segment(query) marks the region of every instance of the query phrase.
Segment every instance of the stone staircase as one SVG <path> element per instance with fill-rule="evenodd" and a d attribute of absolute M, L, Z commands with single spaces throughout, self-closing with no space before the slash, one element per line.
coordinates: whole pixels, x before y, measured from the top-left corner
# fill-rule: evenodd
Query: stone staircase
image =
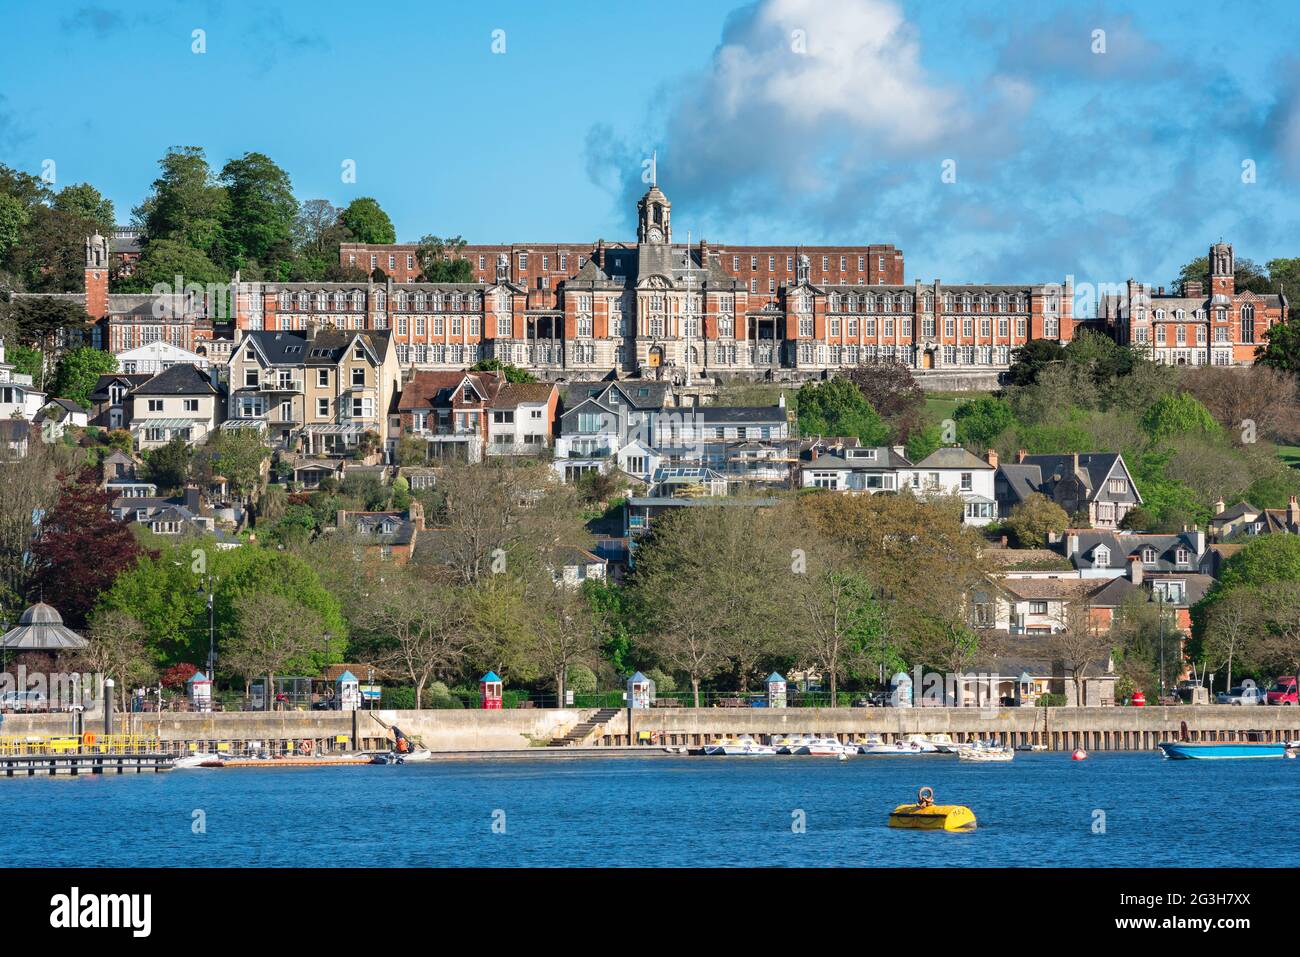
<path fill-rule="evenodd" d="M 593 732 L 602 727 L 620 713 L 623 709 L 615 708 L 606 708 L 598 711 L 588 719 L 577 724 L 564 735 L 553 739 L 548 743 L 547 747 L 567 747 L 583 744 Z"/>

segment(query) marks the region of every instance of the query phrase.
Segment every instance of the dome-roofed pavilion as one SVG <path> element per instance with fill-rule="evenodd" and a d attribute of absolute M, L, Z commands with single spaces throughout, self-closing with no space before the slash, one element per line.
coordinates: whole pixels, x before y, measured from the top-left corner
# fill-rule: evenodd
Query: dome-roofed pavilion
<path fill-rule="evenodd" d="M 53 652 L 86 648 L 88 643 L 84 638 L 64 625 L 61 616 L 54 607 L 39 601 L 25 610 L 19 620 L 19 624 L 0 638 L 0 646 L 6 651 L 38 651 Z"/>

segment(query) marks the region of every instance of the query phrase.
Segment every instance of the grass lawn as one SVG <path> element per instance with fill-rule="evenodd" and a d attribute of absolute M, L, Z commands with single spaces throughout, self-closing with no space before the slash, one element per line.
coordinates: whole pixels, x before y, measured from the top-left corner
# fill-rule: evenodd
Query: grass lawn
<path fill-rule="evenodd" d="M 1278 446 L 1277 450 L 1280 458 L 1288 465 L 1293 468 L 1300 468 L 1300 446 Z"/>
<path fill-rule="evenodd" d="M 941 422 L 947 418 L 951 418 L 957 406 L 964 402 L 991 395 L 989 392 L 929 392 L 925 393 L 925 406 L 928 417 L 935 422 Z"/>

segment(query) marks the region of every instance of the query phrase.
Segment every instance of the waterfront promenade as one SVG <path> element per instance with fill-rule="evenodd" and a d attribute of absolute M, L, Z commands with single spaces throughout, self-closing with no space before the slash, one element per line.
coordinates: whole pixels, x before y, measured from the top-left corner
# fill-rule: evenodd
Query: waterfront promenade
<path fill-rule="evenodd" d="M 877 733 L 887 741 L 905 735 L 946 733 L 959 741 L 975 738 L 999 740 L 1010 745 L 1035 744 L 1054 750 L 1132 751 L 1153 749 L 1160 741 L 1178 737 L 1184 721 L 1192 740 L 1236 740 L 1249 731 L 1262 731 L 1267 739 L 1300 739 L 1300 708 L 1270 707 L 1184 706 L 1177 707 L 1107 708 L 724 709 L 546 709 L 305 712 L 146 713 L 115 716 L 121 731 L 158 738 L 162 749 L 183 753 L 261 747 L 301 752 L 306 747 L 316 754 L 386 749 L 391 739 L 386 728 L 395 724 L 431 751 L 463 753 L 544 750 L 598 755 L 604 748 L 696 746 L 729 735 L 815 734 L 837 736 L 846 740 Z M 54 736 L 73 732 L 73 717 L 66 714 L 8 714 L 0 725 L 4 736 Z M 84 730 L 98 730 L 102 717 L 92 710 L 84 715 Z"/>

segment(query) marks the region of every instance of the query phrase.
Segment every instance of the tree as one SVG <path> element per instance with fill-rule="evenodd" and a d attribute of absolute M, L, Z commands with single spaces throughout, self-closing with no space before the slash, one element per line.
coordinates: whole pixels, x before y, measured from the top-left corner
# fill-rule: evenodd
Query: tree
<path fill-rule="evenodd" d="M 1300 537 L 1286 534 L 1271 534 L 1259 537 L 1225 560 L 1219 574 L 1219 580 L 1211 593 L 1243 585 L 1254 587 L 1280 581 L 1300 581 Z"/>
<path fill-rule="evenodd" d="M 1276 292 L 1268 275 L 1252 260 L 1245 258 L 1236 258 L 1234 262 L 1234 281 L 1237 292 L 1248 290 L 1259 293 Z M 1203 291 L 1209 289 L 1210 269 L 1208 255 L 1196 258 L 1185 264 L 1171 284 L 1177 295 L 1185 296 L 1186 282 L 1191 281 L 1201 282 Z"/>
<path fill-rule="evenodd" d="M 86 183 L 66 186 L 54 196 L 51 205 L 56 209 L 94 225 L 104 235 L 110 235 L 116 224 L 116 218 L 113 203 L 92 186 Z"/>
<path fill-rule="evenodd" d="M 1235 587 L 1227 590 L 1210 606 L 1206 615 L 1200 652 L 1209 660 L 1226 667 L 1226 687 L 1232 688 L 1234 663 L 1248 667 L 1252 664 L 1259 642 L 1256 629 L 1261 611 L 1259 595 L 1249 587 Z"/>
<path fill-rule="evenodd" d="M 145 453 L 145 461 L 150 481 L 167 491 L 174 491 L 183 487 L 187 481 L 193 454 L 191 447 L 183 436 L 177 435 L 166 444 Z"/>
<path fill-rule="evenodd" d="M 25 345 L 39 347 L 47 356 L 52 354 L 61 333 L 68 331 L 80 331 L 86 328 L 87 316 L 83 305 L 75 301 L 45 297 L 23 297 L 15 299 L 9 311 L 19 342 Z"/>
<path fill-rule="evenodd" d="M 1257 654 L 1262 664 L 1275 667 L 1282 676 L 1300 676 L 1300 580 L 1272 581 L 1260 589 L 1260 614 L 1258 619 L 1261 630 Z"/>
<path fill-rule="evenodd" d="M 1290 375 L 1300 375 L 1300 319 L 1289 318 L 1265 330 L 1264 336 L 1265 342 L 1256 349 L 1256 361 L 1260 364 Z"/>
<path fill-rule="evenodd" d="M 819 383 L 810 382 L 803 385 L 797 393 L 799 429 L 804 436 L 856 436 L 866 446 L 880 446 L 889 439 L 890 431 L 862 393 L 848 378 L 838 376 L 828 381 Z"/>
<path fill-rule="evenodd" d="M 1050 364 L 1065 361 L 1065 351 L 1060 344 L 1050 340 L 1034 339 L 1013 350 L 1011 354 L 1011 363 L 1007 375 L 1007 381 L 1013 386 L 1028 386 L 1036 382 L 1042 369 Z"/>
<path fill-rule="evenodd" d="M 113 679 L 119 692 L 122 711 L 126 710 L 130 688 L 148 683 L 156 674 L 152 657 L 145 643 L 145 630 L 142 624 L 128 614 L 117 610 L 103 610 L 95 613 L 90 620 L 87 639 L 89 645 L 80 653 L 91 671 Z"/>
<path fill-rule="evenodd" d="M 1054 532 L 1060 535 L 1070 524 L 1070 518 L 1060 506 L 1040 493 L 1033 493 L 1013 508 L 1004 524 L 1014 536 L 1019 547 L 1041 547 L 1047 542 L 1048 534 Z"/>
<path fill-rule="evenodd" d="M 460 236 L 442 238 L 431 235 L 424 235 L 417 246 L 417 258 L 421 267 L 420 281 L 436 283 L 451 282 L 461 283 L 474 281 L 473 269 L 468 259 L 463 258 L 462 252 L 467 242 Z"/>
<path fill-rule="evenodd" d="M 386 646 L 380 652 L 382 661 L 402 670 L 411 680 L 415 689 L 415 707 L 421 709 L 424 689 L 435 676 L 447 676 L 466 658 L 470 641 L 466 624 L 466 606 L 462 592 L 454 587 L 432 587 L 430 582 L 421 578 L 409 565 L 384 568 L 382 574 L 371 572 L 364 603 L 359 612 L 359 624 Z"/>
<path fill-rule="evenodd" d="M 856 570 L 843 550 L 828 542 L 817 540 L 805 555 L 807 563 L 804 571 L 793 576 L 789 594 L 793 601 L 792 629 L 796 632 L 799 658 L 814 668 L 828 681 L 832 707 L 837 701 L 839 682 L 870 656 L 870 649 L 878 645 L 876 633 L 881 625 L 881 610 L 865 577 Z"/>
<path fill-rule="evenodd" d="M 246 502 L 252 500 L 261 486 L 263 478 L 263 466 L 270 456 L 270 450 L 261 437 L 254 430 L 240 429 L 219 431 L 211 434 L 194 457 L 194 470 L 196 477 L 209 484 L 215 484 L 216 478 L 224 478 L 233 492 Z"/>
<path fill-rule="evenodd" d="M 892 362 L 870 365 L 860 365 L 846 371 L 842 374 L 861 391 L 869 404 L 883 419 L 894 424 L 909 422 L 916 418 L 924 407 L 924 396 L 910 369 L 901 363 Z"/>
<path fill-rule="evenodd" d="M 227 199 L 223 229 L 228 264 L 237 267 L 248 259 L 265 264 L 276 258 L 286 258 L 290 255 L 295 221 L 299 210 L 288 173 L 261 152 L 247 152 L 242 157 L 228 161 L 222 169 L 219 180 L 225 186 Z"/>
<path fill-rule="evenodd" d="M 361 197 L 352 201 L 339 216 L 339 221 L 347 230 L 353 241 L 366 244 L 392 244 L 396 242 L 396 234 L 390 218 L 375 199 L 368 197 Z"/>
<path fill-rule="evenodd" d="M 1294 375 L 1262 364 L 1242 368 L 1209 366 L 1195 367 L 1184 375 L 1182 384 L 1213 416 L 1225 431 L 1241 442 L 1253 443 L 1258 435 L 1292 442 L 1300 433 L 1300 406 L 1297 402 L 1297 383 Z"/>
<path fill-rule="evenodd" d="M 148 247 L 161 240 L 170 240 L 202 254 L 209 263 L 221 262 L 223 258 L 223 225 L 227 220 L 228 197 L 224 188 L 214 179 L 202 147 L 172 147 L 160 161 L 161 175 L 152 183 L 153 192 L 133 212 L 136 222 L 144 229 L 145 247 L 141 262 L 152 260 Z M 185 273 L 187 282 L 193 277 Z"/>
<path fill-rule="evenodd" d="M 958 431 L 958 437 L 962 444 L 980 450 L 988 449 L 1003 431 L 1015 424 L 1015 417 L 1009 404 L 1004 400 L 987 397 L 964 401 L 955 408 L 954 415 Z"/>
<path fill-rule="evenodd" d="M 39 535 L 31 547 L 37 570 L 35 583 L 44 599 L 59 609 L 65 621 L 74 629 L 85 625 L 89 613 L 101 592 L 107 590 L 119 573 L 132 565 L 144 553 L 131 530 L 113 518 L 109 510 L 113 494 L 100 490 L 94 470 L 86 469 L 72 485 L 63 488 L 53 507 L 42 519 Z"/>
<path fill-rule="evenodd" d="M 229 669 L 248 680 L 257 675 L 265 675 L 267 680 L 264 707 L 270 711 L 275 675 L 284 673 L 290 667 L 308 668 L 313 651 L 320 647 L 324 630 L 320 617 L 313 611 L 280 594 L 272 592 L 251 591 L 235 601 L 235 635 L 225 649 L 223 660 Z"/>
<path fill-rule="evenodd" d="M 514 383 L 530 383 L 540 381 L 533 374 L 522 368 L 495 358 L 482 359 L 481 361 L 470 367 L 471 371 L 479 371 L 498 372 L 504 375 L 507 382 Z"/>
<path fill-rule="evenodd" d="M 38 570 L 34 563 L 31 547 L 38 530 L 33 519 L 53 506 L 60 493 L 60 478 L 69 464 L 73 450 L 61 445 L 32 442 L 26 456 L 5 463 L 0 489 L 0 604 L 12 620 L 14 610 L 20 608 L 28 597 L 37 593 L 33 586 L 33 580 Z"/>
<path fill-rule="evenodd" d="M 1199 433 L 1214 435 L 1220 434 L 1220 427 L 1208 410 L 1190 393 L 1181 391 L 1164 395 L 1153 404 L 1142 417 L 1142 426 L 1152 440 L 1158 442 L 1177 436 Z"/>
<path fill-rule="evenodd" d="M 8 262 L 12 250 L 17 246 L 30 219 L 30 215 L 22 202 L 16 198 L 0 192 L 0 264 Z"/>
<path fill-rule="evenodd" d="M 180 276 L 183 284 L 222 285 L 230 281 L 229 273 L 213 261 L 207 252 L 193 247 L 180 240 L 158 239 L 149 243 L 144 249 L 130 276 L 120 281 L 115 287 L 123 291 L 151 292 L 156 288 L 177 293 L 176 278 Z"/>
<path fill-rule="evenodd" d="M 601 643 L 600 620 L 594 615 L 589 601 L 581 591 L 554 580 L 550 568 L 532 576 L 532 580 L 525 582 L 526 605 L 530 613 L 524 641 L 515 653 L 525 656 L 544 674 L 550 678 L 556 690 L 558 706 L 564 706 L 567 677 L 572 666 L 595 659 Z"/>
<path fill-rule="evenodd" d="M 118 368 L 117 359 L 111 352 L 84 346 L 65 353 L 59 362 L 53 388 L 56 395 L 76 402 L 84 408 L 89 408 L 91 395 L 100 376 L 116 372 Z"/>
<path fill-rule="evenodd" d="M 1110 662 L 1112 641 L 1110 636 L 1099 627 L 1093 618 L 1090 605 L 1080 593 L 1069 604 L 1058 629 L 1046 641 L 1049 657 L 1060 661 L 1074 683 L 1076 706 L 1086 706 L 1085 685 L 1090 670 L 1100 665 L 1104 667 Z"/>

